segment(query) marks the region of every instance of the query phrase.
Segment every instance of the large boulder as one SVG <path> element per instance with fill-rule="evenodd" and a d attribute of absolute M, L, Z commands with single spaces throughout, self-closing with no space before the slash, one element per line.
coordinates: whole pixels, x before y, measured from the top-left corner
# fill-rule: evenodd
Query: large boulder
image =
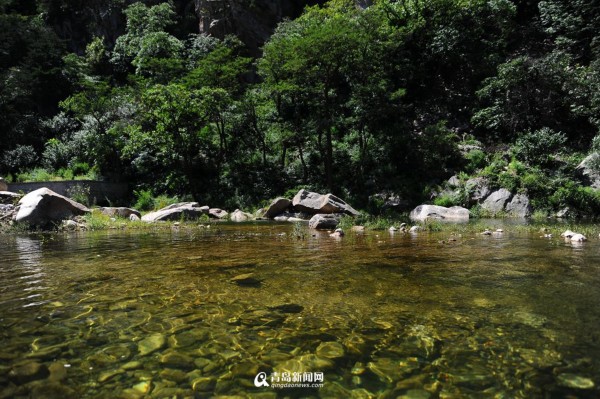
<path fill-rule="evenodd" d="M 503 188 L 498 190 L 491 193 L 485 200 L 481 205 L 481 208 L 495 215 L 496 214 L 505 211 L 505 207 L 506 205 L 512 197 L 512 193 Z"/>
<path fill-rule="evenodd" d="M 505 210 L 509 216 L 525 218 L 531 216 L 531 207 L 529 203 L 529 199 L 526 195 L 522 194 L 518 194 L 513 197 L 511 201 L 506 205 Z"/>
<path fill-rule="evenodd" d="M 430 219 L 461 222 L 469 220 L 470 214 L 469 210 L 462 207 L 456 206 L 448 208 L 434 205 L 419 205 L 410 214 L 410 219 L 414 221 L 424 221 Z"/>
<path fill-rule="evenodd" d="M 465 184 L 465 188 L 469 194 L 470 200 L 477 203 L 482 201 L 486 199 L 489 195 L 491 191 L 485 178 L 478 177 L 476 178 L 472 178 L 467 180 Z"/>
<path fill-rule="evenodd" d="M 142 221 L 150 222 L 163 221 L 175 221 L 183 219 L 188 220 L 194 220 L 199 218 L 203 215 L 208 214 L 208 210 L 207 207 L 201 207 L 197 202 L 186 202 L 184 203 L 173 204 L 154 212 L 148 213 L 141 218 Z"/>
<path fill-rule="evenodd" d="M 272 219 L 281 214 L 285 212 L 292 206 L 292 201 L 283 197 L 279 197 L 272 201 L 272 202 L 262 216 L 266 218 Z"/>
<path fill-rule="evenodd" d="M 47 188 L 41 188 L 25 195 L 18 203 L 18 209 L 14 221 L 21 223 L 26 223 L 32 225 L 46 225 L 52 222 L 58 222 L 79 215 L 83 215 L 91 211 L 85 206 L 59 194 Z"/>
<path fill-rule="evenodd" d="M 343 214 L 317 214 L 312 217 L 309 221 L 309 227 L 315 229 L 325 229 L 329 230 L 331 229 L 335 229 L 339 223 L 340 220 Z"/>
<path fill-rule="evenodd" d="M 123 207 L 100 207 L 99 210 L 101 213 L 110 217 L 118 217 L 126 219 L 129 219 L 131 215 L 135 215 L 139 218 L 141 217 L 141 213 L 135 209 Z"/>
<path fill-rule="evenodd" d="M 213 218 L 220 219 L 225 219 L 229 215 L 226 211 L 219 208 L 210 208 L 208 212 L 209 216 Z"/>
<path fill-rule="evenodd" d="M 595 189 L 600 189 L 600 172 L 593 165 L 600 165 L 600 154 L 594 153 L 585 158 L 576 168 L 582 180 L 585 184 L 594 188 Z"/>
<path fill-rule="evenodd" d="M 324 195 L 301 189 L 292 200 L 292 204 L 295 209 L 302 212 L 306 212 L 312 214 L 325 214 L 342 213 L 354 216 L 358 216 L 360 214 L 349 205 L 342 200 L 332 194 L 326 194 Z"/>
<path fill-rule="evenodd" d="M 234 222 L 243 222 L 248 221 L 253 219 L 253 215 L 249 213 L 244 212 L 238 209 L 236 209 L 230 216 L 230 220 Z"/>

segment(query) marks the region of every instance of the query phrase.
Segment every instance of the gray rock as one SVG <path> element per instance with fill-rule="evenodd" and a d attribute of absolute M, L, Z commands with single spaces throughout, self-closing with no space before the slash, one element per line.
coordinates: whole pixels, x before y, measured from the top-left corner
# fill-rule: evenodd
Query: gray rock
<path fill-rule="evenodd" d="M 0 204 L 13 204 L 16 200 L 21 198 L 23 196 L 20 194 L 7 191 L 1 191 L 0 189 Z"/>
<path fill-rule="evenodd" d="M 458 148 L 462 155 L 464 156 L 471 152 L 472 151 L 483 151 L 483 149 L 481 145 L 471 144 L 460 144 L 459 143 Z"/>
<path fill-rule="evenodd" d="M 186 220 L 195 220 L 206 214 L 204 207 L 200 207 L 198 203 L 192 202 L 174 204 L 161 209 L 157 211 L 146 214 L 140 220 L 148 222 L 165 221 L 169 221 L 185 219 Z"/>
<path fill-rule="evenodd" d="M 600 189 L 600 172 L 593 165 L 600 165 L 600 154 L 594 153 L 586 157 L 576 168 L 576 169 L 580 176 L 582 181 L 587 185 L 592 187 L 596 189 Z"/>
<path fill-rule="evenodd" d="M 516 194 L 512 199 L 505 207 L 506 212 L 511 216 L 525 218 L 530 216 L 532 211 L 531 207 L 529 203 L 529 199 L 526 195 L 522 194 Z"/>
<path fill-rule="evenodd" d="M 410 219 L 414 221 L 424 221 L 428 219 L 433 219 L 451 221 L 469 221 L 470 213 L 468 209 L 462 207 L 456 206 L 448 208 L 434 205 L 420 205 L 413 210 L 410 214 Z"/>
<path fill-rule="evenodd" d="M 208 214 L 211 217 L 218 219 L 222 219 L 227 218 L 228 214 L 229 216 L 228 212 L 218 208 L 210 208 Z"/>
<path fill-rule="evenodd" d="M 8 191 L 8 186 L 6 180 L 2 177 L 0 177 L 0 191 Z"/>
<path fill-rule="evenodd" d="M 230 220 L 234 222 L 243 222 L 248 221 L 253 219 L 253 215 L 249 213 L 244 212 L 238 209 L 236 209 L 230 216 Z"/>
<path fill-rule="evenodd" d="M 482 209 L 483 209 L 493 214 L 496 214 L 505 210 L 506 205 L 512 196 L 511 192 L 503 188 L 490 194 L 481 205 Z"/>
<path fill-rule="evenodd" d="M 110 217 L 130 218 L 131 215 L 135 215 L 139 218 L 141 217 L 141 213 L 135 209 L 123 207 L 100 207 L 99 210 L 101 213 Z"/>
<path fill-rule="evenodd" d="M 132 221 L 140 221 L 141 219 L 138 215 L 134 214 L 132 214 L 129 216 L 129 220 Z"/>
<path fill-rule="evenodd" d="M 569 207 L 565 207 L 557 212 L 555 215 L 556 218 L 570 218 L 576 215 L 575 214 Z"/>
<path fill-rule="evenodd" d="M 340 220 L 343 215 L 341 214 L 315 214 L 309 221 L 309 227 L 315 229 L 335 229 L 339 223 Z"/>
<path fill-rule="evenodd" d="M 473 178 L 468 180 L 465 184 L 466 191 L 470 193 L 470 198 L 472 201 L 477 203 L 484 200 L 490 193 L 491 191 L 489 188 L 487 180 L 483 178 L 477 177 L 479 178 Z"/>
<path fill-rule="evenodd" d="M 47 188 L 40 188 L 24 196 L 19 202 L 18 210 L 14 221 L 21 223 L 26 223 L 32 225 L 46 225 L 51 222 L 58 222 L 72 217 L 77 215 L 81 215 L 91 212 L 87 207 L 68 198 L 54 192 Z"/>
<path fill-rule="evenodd" d="M 455 188 L 460 186 L 460 181 L 457 175 L 453 175 L 455 176 L 450 177 L 447 182 L 447 185 L 452 188 Z"/>
<path fill-rule="evenodd" d="M 292 201 L 283 197 L 279 197 L 274 200 L 271 203 L 264 214 L 263 217 L 267 218 L 272 219 L 288 210 L 292 205 Z"/>
<path fill-rule="evenodd" d="M 282 222 L 301 222 L 309 220 L 309 219 L 313 216 L 306 213 L 301 212 L 289 213 L 286 212 L 275 217 L 274 218 L 275 221 Z"/>
<path fill-rule="evenodd" d="M 413 226 L 409 229 L 409 233 L 417 233 L 423 229 L 419 226 L 415 226 L 417 225 Z"/>
<path fill-rule="evenodd" d="M 326 214 L 343 213 L 354 216 L 358 216 L 359 213 L 342 200 L 332 194 L 326 194 L 324 195 L 312 192 L 302 189 L 296 195 L 292 201 L 293 206 L 296 210 L 306 212 L 312 214 Z"/>

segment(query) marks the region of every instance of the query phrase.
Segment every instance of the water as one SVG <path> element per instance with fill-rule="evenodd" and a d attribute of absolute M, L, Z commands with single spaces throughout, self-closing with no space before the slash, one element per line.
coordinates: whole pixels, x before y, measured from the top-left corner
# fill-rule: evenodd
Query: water
<path fill-rule="evenodd" d="M 271 224 L 215 225 L 210 229 L 182 228 L 167 232 L 112 232 L 44 235 L 0 236 L 2 255 L 0 267 L 0 398 L 153 398 L 233 396 L 259 398 L 293 397 L 368 398 L 592 398 L 600 396 L 600 246 L 596 237 L 580 246 L 506 229 L 502 236 L 492 237 L 468 233 L 451 241 L 448 233 L 395 234 L 371 232 L 334 239 L 322 233 L 300 239 L 292 238 L 293 226 Z M 323 387 L 289 388 L 255 387 L 257 373 L 265 372 L 269 384 L 274 373 L 290 372 L 290 377 L 323 373 Z"/>

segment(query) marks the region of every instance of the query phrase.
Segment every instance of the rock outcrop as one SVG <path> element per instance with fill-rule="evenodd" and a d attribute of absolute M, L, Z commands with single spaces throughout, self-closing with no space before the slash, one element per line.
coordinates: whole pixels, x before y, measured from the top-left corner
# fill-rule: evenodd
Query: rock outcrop
<path fill-rule="evenodd" d="M 208 207 L 202 207 L 196 202 L 184 202 L 170 205 L 157 211 L 146 214 L 140 219 L 147 222 L 166 221 L 175 221 L 183 219 L 188 220 L 194 220 L 199 218 L 203 215 L 208 214 Z"/>
<path fill-rule="evenodd" d="M 99 210 L 102 214 L 112 217 L 118 217 L 126 219 L 129 219 L 131 215 L 135 215 L 139 218 L 141 217 L 141 213 L 135 209 L 123 207 L 100 207 Z"/>
<path fill-rule="evenodd" d="M 584 159 L 576 168 L 580 176 L 583 183 L 596 189 L 600 189 L 600 172 L 596 170 L 593 166 L 595 164 L 600 166 L 600 154 L 594 153 Z"/>
<path fill-rule="evenodd" d="M 22 195 L 20 194 L 7 191 L 0 191 L 0 204 L 12 204 L 18 199 L 22 197 Z"/>
<path fill-rule="evenodd" d="M 340 220 L 343 215 L 341 214 L 315 214 L 309 221 L 309 227 L 315 229 L 335 229 L 338 225 Z"/>
<path fill-rule="evenodd" d="M 448 208 L 434 205 L 420 205 L 413 210 L 410 214 L 410 219 L 414 221 L 424 221 L 430 219 L 461 222 L 469 220 L 470 214 L 469 210 L 462 207 L 456 206 Z"/>
<path fill-rule="evenodd" d="M 210 208 L 208 211 L 208 215 L 213 218 L 220 219 L 225 219 L 229 215 L 226 211 L 219 208 Z"/>
<path fill-rule="evenodd" d="M 312 214 L 326 214 L 341 213 L 353 216 L 359 216 L 358 212 L 345 202 L 332 194 L 326 194 L 324 195 L 301 189 L 292 200 L 292 204 L 295 210 Z"/>
<path fill-rule="evenodd" d="M 47 188 L 42 188 L 26 194 L 18 203 L 18 209 L 14 219 L 16 222 L 44 226 L 52 222 L 58 222 L 79 215 L 83 215 L 91 211 L 85 206 L 59 194 Z"/>
<path fill-rule="evenodd" d="M 506 205 L 512 197 L 512 193 L 504 188 L 502 188 L 493 192 L 485 199 L 481 205 L 481 208 L 493 214 L 496 214 L 504 211 Z"/>
<path fill-rule="evenodd" d="M 243 0 L 195 0 L 195 6 L 199 21 L 199 32 L 222 38 L 229 34 L 233 34 L 239 37 L 248 47 L 254 55 L 259 55 L 261 47 L 271 35 L 279 22 L 286 18 L 294 19 L 299 16 L 307 5 L 324 4 L 327 0 L 255 0 L 251 1 Z M 364 6 L 370 1 L 360 0 L 356 3 Z"/>
<path fill-rule="evenodd" d="M 518 194 L 513 196 L 511 200 L 505 207 L 506 212 L 509 216 L 525 218 L 531 216 L 531 207 L 529 203 L 529 199 L 526 195 L 522 194 Z"/>
<path fill-rule="evenodd" d="M 292 205 L 292 201 L 283 197 L 279 197 L 272 201 L 272 202 L 262 216 L 266 218 L 272 219 L 281 214 L 289 210 Z"/>
<path fill-rule="evenodd" d="M 253 220 L 253 215 L 249 213 L 236 209 L 230 216 L 230 220 L 234 222 L 243 222 Z"/>

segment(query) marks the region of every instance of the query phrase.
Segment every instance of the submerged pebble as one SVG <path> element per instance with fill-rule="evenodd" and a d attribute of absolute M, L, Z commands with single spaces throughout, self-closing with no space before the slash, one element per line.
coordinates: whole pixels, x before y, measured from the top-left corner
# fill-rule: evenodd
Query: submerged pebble
<path fill-rule="evenodd" d="M 557 376 L 558 385 L 569 388 L 587 390 L 595 388 L 595 383 L 589 378 L 584 377 L 573 374 L 568 373 L 564 373 Z"/>
<path fill-rule="evenodd" d="M 141 356 L 145 356 L 150 354 L 164 347 L 166 343 L 166 339 L 164 335 L 160 333 L 155 333 L 145 338 L 138 343 L 138 351 Z"/>

